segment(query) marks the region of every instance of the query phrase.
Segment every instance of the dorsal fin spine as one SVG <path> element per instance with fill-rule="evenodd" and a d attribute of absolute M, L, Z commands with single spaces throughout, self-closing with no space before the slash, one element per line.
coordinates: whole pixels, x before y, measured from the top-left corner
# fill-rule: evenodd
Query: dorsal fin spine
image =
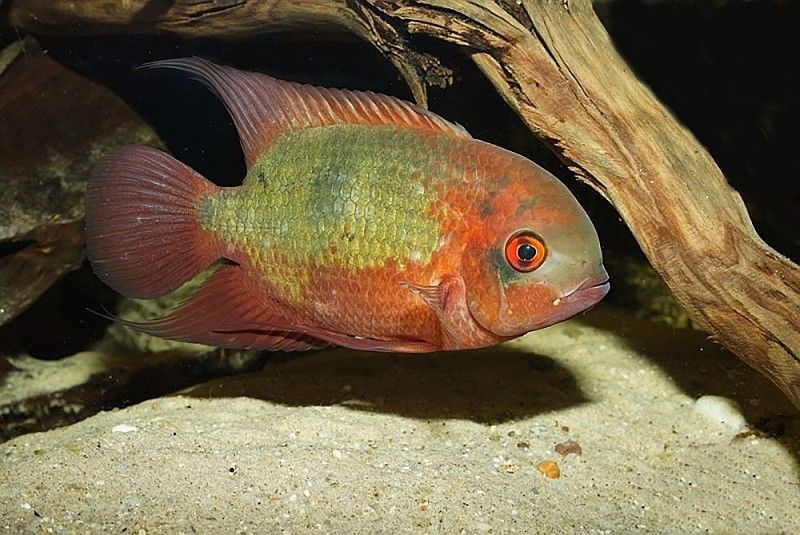
<path fill-rule="evenodd" d="M 310 90 L 311 94 L 316 97 L 323 108 L 322 112 L 323 111 L 327 120 L 330 121 L 335 117 L 335 113 L 332 106 L 329 98 L 315 87 Z"/>
<path fill-rule="evenodd" d="M 236 124 L 247 164 L 251 165 L 270 144 L 285 131 L 339 124 L 368 125 L 391 125 L 440 132 L 453 137 L 470 138 L 469 134 L 460 126 L 452 124 L 431 112 L 399 99 L 370 92 L 320 88 L 275 79 L 265 74 L 244 72 L 230 67 L 220 66 L 199 58 L 184 58 L 147 63 L 144 67 L 164 67 L 177 69 L 188 73 L 210 87 L 222 100 Z"/>
<path fill-rule="evenodd" d="M 343 93 L 344 98 L 342 103 L 342 107 L 345 112 L 349 114 L 347 117 L 347 121 L 352 121 L 355 116 L 357 115 L 357 111 L 353 102 L 354 98 L 353 93 L 349 90 L 344 90 Z"/>
<path fill-rule="evenodd" d="M 392 116 L 391 110 L 389 110 L 385 102 L 381 99 L 376 99 L 372 101 L 371 100 L 370 105 L 375 108 L 376 112 L 385 120 Z M 395 117 L 395 123 L 396 121 L 397 117 Z M 396 112 L 394 115 L 397 116 Z"/>
<path fill-rule="evenodd" d="M 297 117 L 301 117 L 306 121 L 300 121 L 299 124 L 313 124 L 316 119 L 310 109 L 307 100 L 303 98 L 294 84 L 287 84 L 286 87 L 292 94 L 291 102 L 299 107 L 303 115 L 295 115 L 294 117 L 296 126 L 298 124 Z"/>
<path fill-rule="evenodd" d="M 409 111 L 408 107 L 404 105 L 405 106 L 399 106 L 398 109 L 398 113 L 401 114 L 401 117 L 404 123 L 407 124 L 410 122 Z"/>

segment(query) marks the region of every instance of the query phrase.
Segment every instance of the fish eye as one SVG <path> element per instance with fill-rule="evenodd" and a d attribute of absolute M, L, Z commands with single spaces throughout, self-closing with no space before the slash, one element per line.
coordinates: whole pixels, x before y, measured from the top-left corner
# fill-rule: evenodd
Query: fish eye
<path fill-rule="evenodd" d="M 525 273 L 530 272 L 541 266 L 545 259 L 547 254 L 547 249 L 543 241 L 530 231 L 522 231 L 513 235 L 507 242 L 505 248 L 506 261 L 517 271 Z"/>

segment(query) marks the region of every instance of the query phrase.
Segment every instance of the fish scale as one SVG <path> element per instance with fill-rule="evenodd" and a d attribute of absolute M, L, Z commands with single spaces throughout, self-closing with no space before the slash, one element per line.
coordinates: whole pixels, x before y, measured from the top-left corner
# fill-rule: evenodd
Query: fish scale
<path fill-rule="evenodd" d="M 450 166 L 442 162 L 442 146 L 450 140 L 426 139 L 392 126 L 377 129 L 348 125 L 337 125 L 288 133 L 282 137 L 252 166 L 242 187 L 210 199 L 201 209 L 201 224 L 246 254 L 265 279 L 287 297 L 298 299 L 308 278 L 303 269 L 295 269 L 291 266 L 343 267 L 353 272 L 394 262 L 401 265 L 412 260 L 424 264 L 429 263 L 439 243 L 441 226 L 430 215 L 430 207 L 436 200 L 434 186 L 444 181 Z M 421 189 L 429 195 L 413 194 Z"/>

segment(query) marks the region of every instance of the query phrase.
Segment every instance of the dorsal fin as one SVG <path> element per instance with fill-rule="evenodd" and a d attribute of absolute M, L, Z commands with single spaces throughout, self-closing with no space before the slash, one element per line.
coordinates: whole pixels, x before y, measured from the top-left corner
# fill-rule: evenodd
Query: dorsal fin
<path fill-rule="evenodd" d="M 200 58 L 180 58 L 146 63 L 144 68 L 169 68 L 187 72 L 207 85 L 220 96 L 233 119 L 238 131 L 248 167 L 284 131 L 336 124 L 395 125 L 442 132 L 460 138 L 472 137 L 463 127 L 449 122 L 435 114 L 418 106 L 396 98 L 377 93 L 323 88 L 279 80 L 265 74 L 248 72 L 216 64 Z"/>

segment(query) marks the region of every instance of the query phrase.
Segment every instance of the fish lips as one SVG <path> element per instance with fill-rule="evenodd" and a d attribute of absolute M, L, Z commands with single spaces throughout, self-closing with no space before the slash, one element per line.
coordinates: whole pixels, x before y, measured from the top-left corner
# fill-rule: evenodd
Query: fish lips
<path fill-rule="evenodd" d="M 536 325 L 535 329 L 541 328 L 555 324 L 570 318 L 580 313 L 588 310 L 598 303 L 607 294 L 610 289 L 610 285 L 608 275 L 604 270 L 602 274 L 588 278 L 583 283 L 570 293 L 560 298 L 555 299 L 552 304 L 551 315 L 547 320 Z"/>
<path fill-rule="evenodd" d="M 570 293 L 563 297 L 555 299 L 551 305 L 550 312 L 546 320 L 539 322 L 528 330 L 535 330 L 550 326 L 565 320 L 590 309 L 600 301 L 608 292 L 610 288 L 610 284 L 607 275 L 590 278 L 583 282 L 580 286 Z"/>
<path fill-rule="evenodd" d="M 571 315 L 587 310 L 599 302 L 610 291 L 610 285 L 608 275 L 605 273 L 594 277 L 590 277 L 571 293 L 561 299 L 561 303 L 568 309 L 572 311 Z"/>

